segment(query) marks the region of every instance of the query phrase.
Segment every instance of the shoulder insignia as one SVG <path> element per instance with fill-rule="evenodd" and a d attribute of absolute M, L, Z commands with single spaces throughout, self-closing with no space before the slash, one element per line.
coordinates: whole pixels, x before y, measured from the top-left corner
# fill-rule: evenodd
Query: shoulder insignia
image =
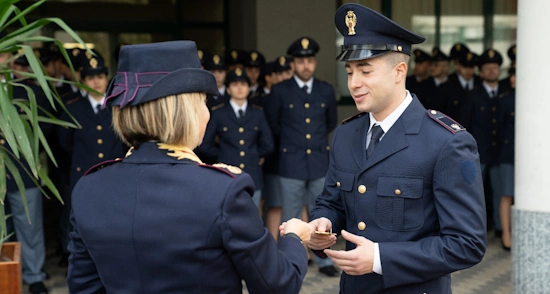
<path fill-rule="evenodd" d="M 507 91 L 503 93 L 502 93 L 499 95 L 498 96 L 499 100 L 500 99 L 512 93 L 510 92 L 512 91 Z"/>
<path fill-rule="evenodd" d="M 124 159 L 119 158 L 115 158 L 117 159 L 105 161 L 97 164 L 91 167 L 84 175 L 85 176 L 86 176 L 99 170 L 103 169 L 103 168 L 114 164 L 118 162 L 120 162 Z"/>
<path fill-rule="evenodd" d="M 210 109 L 213 111 L 217 110 L 225 106 L 225 104 L 223 103 L 220 104 L 215 106 Z"/>
<path fill-rule="evenodd" d="M 202 167 L 214 169 L 222 172 L 232 177 L 233 178 L 235 178 L 235 174 L 236 175 L 242 174 L 242 170 L 240 168 L 233 166 L 221 163 L 217 163 L 212 165 L 202 163 L 198 165 Z"/>
<path fill-rule="evenodd" d="M 434 110 L 427 110 L 427 112 L 428 116 L 454 134 L 457 132 L 467 130 L 457 122 L 448 116 L 441 112 Z"/>
<path fill-rule="evenodd" d="M 80 100 L 81 98 L 79 97 L 77 97 L 71 100 L 68 100 L 66 103 L 66 105 L 70 105 Z"/>
<path fill-rule="evenodd" d="M 263 111 L 263 108 L 261 106 L 253 104 L 252 107 Z"/>
<path fill-rule="evenodd" d="M 344 124 L 350 121 L 360 117 L 364 115 L 366 113 L 364 112 L 360 112 L 362 113 L 358 113 L 352 116 L 347 118 L 342 121 L 342 124 Z"/>

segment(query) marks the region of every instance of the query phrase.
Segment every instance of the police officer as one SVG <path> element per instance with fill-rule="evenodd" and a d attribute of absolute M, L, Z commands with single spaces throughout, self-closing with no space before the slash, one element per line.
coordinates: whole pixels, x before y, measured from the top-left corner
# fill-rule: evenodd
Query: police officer
<path fill-rule="evenodd" d="M 207 105 L 210 109 L 213 107 L 228 101 L 229 96 L 226 92 L 226 86 L 225 81 L 227 73 L 227 65 L 224 58 L 217 54 L 208 57 L 211 57 L 204 62 L 204 68 L 212 73 L 216 79 L 219 95 L 211 95 L 211 94 L 207 96 Z"/>
<path fill-rule="evenodd" d="M 465 43 L 457 42 L 451 47 L 450 54 L 449 53 L 451 61 L 452 59 L 454 69 L 456 70 L 460 61 L 460 57 L 464 54 L 470 52 L 470 50 Z"/>
<path fill-rule="evenodd" d="M 414 64 L 413 74 L 407 77 L 406 82 L 406 87 L 410 92 L 415 93 L 419 92 L 420 83 L 425 80 L 429 78 L 429 68 L 431 57 L 428 53 L 420 49 L 413 50 L 414 58 L 415 66 Z"/>
<path fill-rule="evenodd" d="M 239 68 L 244 69 L 244 64 L 246 56 L 246 51 L 239 49 L 231 49 L 226 51 L 225 58 L 226 63 L 227 61 L 228 70 L 232 70 L 236 68 Z"/>
<path fill-rule="evenodd" d="M 317 63 L 315 56 L 319 49 L 317 42 L 309 37 L 302 37 L 294 41 L 287 50 L 287 54 L 293 56 L 291 65 L 295 73 L 293 77 L 274 86 L 267 103 L 267 113 L 273 133 L 277 137 L 280 144 L 279 149 L 279 170 L 282 199 L 282 221 L 301 217 L 304 204 L 311 210 L 315 198 L 322 190 L 325 174 L 328 168 L 329 154 L 328 135 L 336 125 L 337 116 L 336 101 L 333 87 L 327 83 L 314 78 L 314 74 Z M 329 259 L 323 260 L 319 259 L 317 263 L 319 267 L 320 272 L 329 276 L 337 276 L 337 271 Z"/>
<path fill-rule="evenodd" d="M 276 59 L 275 63 L 275 67 L 274 70 L 276 74 L 276 81 L 273 83 L 276 84 L 282 82 L 289 79 L 293 77 L 294 73 L 293 68 L 292 70 L 291 64 L 292 58 L 290 57 L 284 56 L 280 56 Z"/>
<path fill-rule="evenodd" d="M 310 222 L 316 230 L 326 234 L 313 233 L 308 245 L 331 258 L 343 270 L 340 293 L 451 293 L 451 273 L 471 266 L 482 260 L 486 245 L 485 214 L 482 182 L 475 140 L 465 129 L 436 110 L 426 111 L 415 96 L 405 89 L 405 79 L 412 44 L 421 43 L 426 39 L 408 31 L 372 9 L 356 4 L 344 4 L 337 10 L 335 20 L 337 29 L 344 36 L 344 44 L 337 60 L 345 61 L 348 75 L 348 87 L 360 113 L 346 120 L 335 131 L 324 189 L 311 214 L 314 220 Z M 347 241 L 345 251 L 327 249 L 335 243 L 336 238 L 331 231 L 342 235 Z"/>
<path fill-rule="evenodd" d="M 481 84 L 481 80 L 475 73 L 475 68 L 478 63 L 478 55 L 472 52 L 464 52 L 460 56 L 455 64 L 457 69 L 455 73 L 449 75 L 448 81 L 442 84 L 438 89 L 438 96 L 443 99 L 444 104 L 442 111 L 447 115 L 462 124 L 460 120 L 462 116 L 461 112 L 463 109 L 468 93 Z"/>
<path fill-rule="evenodd" d="M 254 181 L 256 189 L 252 198 L 258 208 L 262 197 L 263 179 L 262 166 L 266 156 L 273 152 L 274 148 L 273 137 L 266 118 L 261 107 L 249 104 L 247 100 L 250 90 L 250 80 L 243 69 L 238 68 L 228 73 L 226 80 L 227 90 L 231 98 L 228 103 L 219 104 L 211 109 L 211 117 L 200 150 L 210 158 L 216 158 L 216 162 L 221 162 L 239 167 L 250 175 Z M 217 137 L 219 145 L 215 142 Z"/>
<path fill-rule="evenodd" d="M 265 57 L 259 51 L 254 50 L 247 52 L 247 54 L 244 63 L 244 69 L 247 75 L 250 80 L 250 91 L 249 98 L 253 99 L 259 96 L 263 95 L 263 74 L 264 74 L 261 70 L 265 63 Z"/>
<path fill-rule="evenodd" d="M 493 49 L 486 49 L 479 58 L 478 64 L 482 81 L 481 85 L 470 92 L 466 102 L 462 121 L 477 141 L 480 156 L 481 168 L 487 190 L 488 215 L 492 215 L 492 219 L 496 235 L 500 238 L 501 230 L 499 212 L 501 193 L 499 165 L 499 157 L 501 146 L 501 108 L 498 97 L 510 90 L 499 85 L 500 66 L 502 63 L 502 57 L 499 52 Z"/>
<path fill-rule="evenodd" d="M 442 98 L 438 96 L 437 89 L 443 83 L 447 81 L 449 68 L 449 57 L 440 50 L 439 47 L 434 47 L 432 51 L 432 56 L 430 66 L 430 77 L 424 81 L 419 85 L 419 92 L 417 94 L 424 107 L 428 109 L 442 110 L 444 106 L 444 102 Z"/>
<path fill-rule="evenodd" d="M 514 44 L 515 45 L 510 46 L 508 50 L 507 51 L 507 56 L 509 57 L 510 61 L 509 73 L 508 77 L 505 78 L 500 81 L 499 80 L 499 85 L 507 89 L 511 89 L 512 88 L 510 79 L 511 75 L 510 72 L 514 72 L 515 75 L 516 59 L 516 45 Z"/>

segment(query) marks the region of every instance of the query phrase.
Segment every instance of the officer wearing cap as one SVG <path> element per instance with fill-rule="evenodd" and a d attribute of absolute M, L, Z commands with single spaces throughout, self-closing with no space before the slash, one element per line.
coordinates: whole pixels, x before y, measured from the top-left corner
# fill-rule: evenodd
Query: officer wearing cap
<path fill-rule="evenodd" d="M 429 68 L 431 57 L 428 53 L 420 49 L 413 50 L 414 58 L 415 65 L 413 70 L 413 74 L 407 77 L 406 82 L 406 88 L 413 93 L 417 93 L 419 89 L 420 83 L 425 80 L 429 78 Z"/>
<path fill-rule="evenodd" d="M 246 57 L 246 51 L 239 49 L 231 49 L 226 51 L 225 58 L 227 64 L 228 70 L 232 70 L 236 68 L 240 68 L 242 69 L 244 68 L 244 64 Z"/>
<path fill-rule="evenodd" d="M 439 47 L 433 47 L 429 71 L 431 76 L 420 84 L 418 90 L 417 95 L 424 107 L 428 109 L 443 110 L 444 104 L 442 98 L 438 96 L 437 91 L 439 86 L 448 80 L 449 63 L 450 59 L 447 55 L 442 52 Z"/>
<path fill-rule="evenodd" d="M 276 84 L 282 82 L 291 78 L 294 74 L 294 72 L 291 66 L 292 57 L 286 56 L 280 56 L 276 58 L 275 63 L 274 71 L 276 74 L 276 80 L 274 84 Z"/>
<path fill-rule="evenodd" d="M 301 217 L 304 204 L 311 210 L 315 197 L 322 191 L 325 175 L 328 168 L 329 157 L 329 149 L 328 134 L 335 128 L 337 117 L 336 100 L 333 87 L 327 83 L 313 77 L 317 63 L 315 56 L 319 49 L 317 42 L 309 37 L 302 37 L 295 40 L 288 48 L 287 55 L 293 56 L 291 66 L 295 72 L 293 77 L 274 86 L 266 105 L 266 112 L 272 130 L 279 143 L 279 170 L 282 199 L 282 221 Z M 317 262 L 320 272 L 328 276 L 336 276 L 338 273 L 329 259 L 319 260 Z"/>
<path fill-rule="evenodd" d="M 455 69 L 457 68 L 457 64 L 461 63 L 460 62 L 460 57 L 466 53 L 470 52 L 470 50 L 465 43 L 457 42 L 451 47 L 450 54 L 450 58 L 453 62 Z"/>
<path fill-rule="evenodd" d="M 438 89 L 438 97 L 441 97 L 444 103 L 442 110 L 446 114 L 461 123 L 462 112 L 466 98 L 469 92 L 481 84 L 481 79 L 475 73 L 475 69 L 478 63 L 478 55 L 472 52 L 465 51 L 460 54 L 456 63 L 456 72 L 450 75 L 447 82 L 443 83 Z"/>
<path fill-rule="evenodd" d="M 344 121 L 335 132 L 330 154 L 330 165 L 324 188 L 311 214 L 315 231 L 340 233 L 347 242 L 345 251 L 327 249 L 335 243 L 337 236 L 313 233 L 308 245 L 331 258 L 343 270 L 340 293 L 451 293 L 451 273 L 474 265 L 482 259 L 486 246 L 485 212 L 482 181 L 475 140 L 464 128 L 439 111 L 425 109 L 415 96 L 405 89 L 405 79 L 412 44 L 422 43 L 425 39 L 407 30 L 370 8 L 351 3 L 344 5 L 337 10 L 335 18 L 336 27 L 345 40 L 337 60 L 344 61 L 348 75 L 348 87 L 360 113 Z"/>
<path fill-rule="evenodd" d="M 216 81 L 212 74 L 202 69 L 197 54 L 195 42 L 189 41 L 167 42 L 124 46 L 121 50 L 118 72 L 108 91 L 107 104 L 112 107 L 114 128 L 119 136 L 132 147 L 124 158 L 103 163 L 92 169 L 78 183 L 73 191 L 73 208 L 72 221 L 75 227 L 71 237 L 71 256 L 67 279 L 69 293 L 241 293 L 244 281 L 250 293 L 298 293 L 307 270 L 307 255 L 300 241 L 307 242 L 312 229 L 308 224 L 296 219 L 289 221 L 283 228 L 283 235 L 277 244 L 263 226 L 256 207 L 251 200 L 255 185 L 250 176 L 237 167 L 225 164 L 209 165 L 203 163 L 192 151 L 202 140 L 210 115 L 205 103 L 206 93 L 217 94 Z"/>
<path fill-rule="evenodd" d="M 211 109 L 211 115 L 202 144 L 199 149 L 210 158 L 216 158 L 215 162 L 222 162 L 239 167 L 251 176 L 256 188 L 252 199 L 258 208 L 262 197 L 263 179 L 262 167 L 265 157 L 274 151 L 273 137 L 262 108 L 256 105 L 250 105 L 247 100 L 249 96 L 251 82 L 244 70 L 237 68 L 228 73 L 226 80 L 227 90 L 230 96 L 228 103 L 219 104 Z"/>
<path fill-rule="evenodd" d="M 259 51 L 254 50 L 247 52 L 246 57 L 244 63 L 244 69 L 247 75 L 250 80 L 250 91 L 249 98 L 253 99 L 263 94 L 263 83 L 259 83 L 263 80 L 263 73 L 260 71 L 265 63 L 265 57 Z"/>
<path fill-rule="evenodd" d="M 218 94 L 216 95 L 209 94 L 207 97 L 207 105 L 210 109 L 213 107 L 226 102 L 229 100 L 229 96 L 226 92 L 226 86 L 225 81 L 227 73 L 227 65 L 224 58 L 217 54 L 209 56 L 207 54 L 204 64 L 204 68 L 212 73 L 216 79 L 218 90 Z"/>
<path fill-rule="evenodd" d="M 515 44 L 511 46 L 510 46 L 508 50 L 507 51 L 507 56 L 509 57 L 510 61 L 510 65 L 509 70 L 508 77 L 505 78 L 499 81 L 499 85 L 508 89 L 512 89 L 510 78 L 512 74 L 509 72 L 512 71 L 515 73 L 516 59 L 516 46 Z"/>
<path fill-rule="evenodd" d="M 464 106 L 463 117 L 462 121 L 464 125 L 474 137 L 476 139 L 479 151 L 482 172 L 488 193 L 486 193 L 488 210 L 488 214 L 493 223 L 496 235 L 500 238 L 501 230 L 499 211 L 501 192 L 499 164 L 499 156 L 501 148 L 501 128 L 502 124 L 501 119 L 501 106 L 499 101 L 501 96 L 511 90 L 499 85 L 500 67 L 503 61 L 501 54 L 497 51 L 493 49 L 487 49 L 480 55 L 478 63 L 482 84 L 470 92 Z"/>

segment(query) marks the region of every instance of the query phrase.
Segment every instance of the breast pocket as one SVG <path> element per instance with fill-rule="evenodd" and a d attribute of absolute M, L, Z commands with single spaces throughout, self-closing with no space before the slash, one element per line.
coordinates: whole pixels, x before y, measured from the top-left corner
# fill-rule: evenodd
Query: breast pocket
<path fill-rule="evenodd" d="M 377 185 L 376 221 L 379 226 L 385 230 L 398 231 L 411 231 L 420 229 L 424 221 L 424 215 L 422 199 L 423 187 L 423 178 L 418 178 L 391 176 L 378 176 Z"/>

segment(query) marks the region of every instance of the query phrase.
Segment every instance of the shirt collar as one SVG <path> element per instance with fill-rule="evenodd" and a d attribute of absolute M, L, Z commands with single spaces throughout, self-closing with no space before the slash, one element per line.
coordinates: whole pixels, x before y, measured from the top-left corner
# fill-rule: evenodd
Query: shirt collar
<path fill-rule="evenodd" d="M 458 73 L 457 72 L 457 76 L 460 83 L 463 88 L 466 84 L 468 87 L 468 89 L 472 89 L 473 77 L 469 80 L 463 79 L 465 78 Z"/>
<path fill-rule="evenodd" d="M 246 112 L 248 102 L 246 101 L 244 102 L 242 106 L 239 106 L 231 99 L 228 101 L 237 117 L 239 117 L 239 110 L 242 109 L 245 114 Z"/>
<path fill-rule="evenodd" d="M 486 91 L 492 99 L 491 94 L 491 92 L 494 91 L 496 96 L 498 93 L 498 84 L 493 88 L 492 88 L 484 82 L 482 84 Z"/>
<path fill-rule="evenodd" d="M 309 94 L 311 94 L 313 82 L 313 77 L 308 80 L 308 81 L 304 83 L 302 80 L 297 77 L 297 75 L 295 75 L 293 76 L 299 87 L 299 88 L 303 88 L 304 85 L 308 87 L 307 92 Z"/>
<path fill-rule="evenodd" d="M 447 81 L 448 80 L 448 76 L 444 77 L 446 78 L 440 80 L 440 79 L 434 77 L 434 81 L 436 86 L 438 86 L 443 83 Z"/>
<path fill-rule="evenodd" d="M 226 90 L 226 86 L 225 85 L 223 86 L 222 87 L 218 89 L 220 95 L 218 96 L 224 96 Z"/>
<path fill-rule="evenodd" d="M 100 101 L 97 101 L 94 99 L 89 95 L 88 94 L 88 99 L 95 113 L 97 110 L 97 105 L 98 105 L 102 106 L 105 100 L 105 96 L 104 95 Z"/>
<path fill-rule="evenodd" d="M 270 89 L 269 89 L 265 87 L 264 86 L 263 90 L 266 95 L 269 94 L 270 94 Z"/>
<path fill-rule="evenodd" d="M 373 125 L 377 124 L 381 127 L 385 135 L 393 125 L 399 118 L 410 104 L 412 101 L 412 97 L 408 89 L 406 92 L 406 96 L 402 103 L 389 115 L 382 121 L 377 121 L 371 113 L 369 113 L 370 120 L 369 133 L 371 132 Z"/>

